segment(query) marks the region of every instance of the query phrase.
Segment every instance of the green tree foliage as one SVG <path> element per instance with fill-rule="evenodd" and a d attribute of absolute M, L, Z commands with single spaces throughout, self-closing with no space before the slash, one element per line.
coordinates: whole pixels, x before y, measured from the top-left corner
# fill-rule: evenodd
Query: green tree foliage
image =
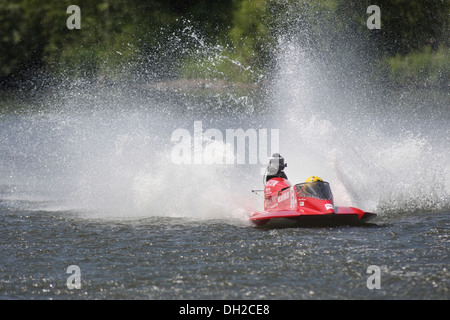
<path fill-rule="evenodd" d="M 423 50 L 410 53 L 406 55 L 402 55 L 399 53 L 394 57 L 387 57 L 383 59 L 382 63 L 388 66 L 388 76 L 392 83 L 399 85 L 415 85 L 419 84 L 424 87 L 441 87 L 447 89 L 450 84 L 450 50 L 446 47 L 442 46 L 436 50 L 432 50 L 430 46 L 426 46 Z"/>
<path fill-rule="evenodd" d="M 23 4 L 19 1 L 0 0 L 0 76 L 5 76 L 28 68 L 32 65 L 40 64 L 42 58 L 44 43 L 39 40 L 39 36 L 42 31 L 42 28 L 39 22 L 39 13 L 30 10 L 26 10 Z"/>
<path fill-rule="evenodd" d="M 336 68 L 335 72 L 350 71 L 355 63 L 388 68 L 389 79 L 404 79 L 401 74 L 411 80 L 418 74 L 430 73 L 427 79 L 441 79 L 431 82 L 443 84 L 448 73 L 440 71 L 448 64 L 450 0 L 285 0 L 281 1 L 261 0 L 173 0 L 127 1 L 119 0 L 79 1 L 59 0 L 0 0 L 0 78 L 39 69 L 77 76 L 98 78 L 122 78 L 150 70 L 147 75 L 151 78 L 169 76 L 219 78 L 230 81 L 256 82 L 273 68 L 275 54 L 281 39 L 294 38 L 321 59 L 337 62 L 329 67 Z M 66 26 L 67 6 L 77 4 L 81 9 L 81 30 L 69 30 Z M 381 30 L 369 30 L 366 26 L 367 15 L 366 10 L 369 5 L 378 5 L 381 10 Z"/>
<path fill-rule="evenodd" d="M 433 49 L 437 49 L 441 45 L 449 46 L 449 25 L 450 1 L 434 0 L 425 1 L 419 0 L 379 0 L 373 2 L 381 7 L 382 15 L 382 31 L 378 42 L 380 46 L 384 48 L 386 53 L 392 55 L 400 54 L 404 55 L 430 45 Z"/>

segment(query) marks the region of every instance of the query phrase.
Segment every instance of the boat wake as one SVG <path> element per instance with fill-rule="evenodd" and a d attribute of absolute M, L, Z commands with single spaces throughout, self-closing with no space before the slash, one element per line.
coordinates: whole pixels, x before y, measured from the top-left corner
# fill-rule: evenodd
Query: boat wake
<path fill-rule="evenodd" d="M 80 81 L 69 86 L 53 87 L 33 101 L 31 111 L 17 114 L 2 114 L 0 125 L 0 148 L 1 152 L 0 179 L 2 207 L 22 206 L 26 209 L 79 212 L 90 218 L 118 218 L 129 219 L 158 216 L 169 217 L 183 216 L 198 219 L 247 219 L 250 212 L 262 208 L 262 199 L 253 195 L 250 190 L 262 188 L 261 164 L 175 164 L 170 157 L 173 149 L 172 133 L 179 128 L 192 128 L 195 121 L 203 121 L 222 132 L 229 128 L 274 128 L 279 130 L 279 151 L 290 166 L 285 170 L 291 181 L 301 182 L 311 175 L 321 176 L 332 185 L 336 205 L 354 205 L 383 216 L 396 212 L 449 210 L 450 206 L 449 130 L 448 104 L 430 106 L 426 98 L 416 99 L 417 94 L 406 89 L 393 92 L 370 86 L 370 80 L 358 85 L 361 76 L 331 75 L 324 70 L 328 62 L 316 57 L 294 41 L 280 42 L 277 59 L 277 72 L 259 92 L 267 105 L 264 111 L 264 123 L 254 103 L 256 96 L 238 95 L 225 101 L 218 93 L 201 98 L 187 99 L 184 90 L 143 90 L 134 83 L 123 83 L 113 88 L 100 89 L 88 81 Z M 226 149 L 226 142 L 215 141 Z M 221 107 L 234 112 L 220 112 Z M 201 144 L 211 143 L 206 139 Z"/>

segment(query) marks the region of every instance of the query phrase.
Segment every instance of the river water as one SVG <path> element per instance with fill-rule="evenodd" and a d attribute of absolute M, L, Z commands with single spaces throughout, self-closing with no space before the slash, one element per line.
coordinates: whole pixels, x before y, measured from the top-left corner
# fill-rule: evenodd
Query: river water
<path fill-rule="evenodd" d="M 141 87 L 128 83 L 99 87 L 87 81 L 3 95 L 0 119 L 0 299 L 283 299 L 450 299 L 450 204 L 449 200 L 450 118 L 448 93 L 429 90 L 401 89 L 389 90 L 324 79 L 318 67 L 295 47 L 280 53 L 278 74 L 257 93 L 225 87 L 208 89 Z M 377 217 L 364 227 L 302 228 L 269 230 L 254 228 L 247 218 L 251 211 L 262 207 L 262 199 L 250 191 L 262 188 L 262 172 L 271 151 L 280 151 L 288 164 L 286 172 L 292 183 L 302 182 L 311 175 L 318 175 L 330 183 L 336 205 L 353 205 L 364 210 L 377 213 Z M 239 149 L 230 146 L 227 135 L 240 129 L 257 137 L 256 146 L 249 141 L 242 147 L 248 158 L 240 158 Z"/>
<path fill-rule="evenodd" d="M 100 221 L 81 218 L 67 212 L 32 211 L 8 207 L 3 200 L 1 212 L 2 237 L 1 290 L 1 299 L 215 299 L 391 299 L 449 299 L 449 212 L 425 213 L 421 212 L 380 220 L 367 227 L 307 228 L 271 230 L 256 229 L 239 220 L 214 219 L 201 221 L 185 218 L 145 218 L 128 221 Z M 71 265 L 79 266 L 80 288 L 69 289 L 66 282 L 72 272 L 66 273 Z M 379 267 L 379 288 L 370 288 L 371 277 L 370 265 Z"/>
<path fill-rule="evenodd" d="M 3 115 L 0 124 L 2 139 L 0 198 L 1 245 L 0 250 L 0 298 L 6 299 L 350 299 L 450 299 L 449 255 L 450 217 L 446 176 L 435 175 L 448 169 L 447 149 L 424 161 L 416 156 L 429 155 L 429 145 L 433 140 L 415 140 L 410 135 L 400 144 L 388 144 L 391 138 L 381 137 L 386 148 L 403 152 L 406 147 L 414 156 L 408 159 L 381 153 L 385 158 L 374 156 L 371 161 L 378 161 L 375 168 L 370 164 L 361 164 L 363 154 L 369 150 L 364 144 L 350 146 L 359 149 L 359 153 L 340 154 L 353 162 L 330 161 L 337 152 L 330 149 L 314 148 L 304 141 L 305 135 L 317 139 L 308 131 L 327 124 L 316 123 L 303 131 L 302 147 L 311 151 L 311 160 L 303 153 L 297 158 L 286 148 L 287 172 L 290 179 L 297 182 L 316 172 L 331 183 L 337 204 L 350 202 L 379 215 L 366 227 L 305 228 L 269 230 L 255 228 L 248 222 L 248 212 L 262 206 L 262 199 L 251 193 L 251 189 L 261 188 L 263 163 L 242 165 L 173 164 L 168 154 L 175 142 L 170 142 L 170 134 L 179 127 L 194 133 L 193 120 L 202 121 L 203 130 L 214 126 L 225 134 L 227 128 L 258 128 L 254 123 L 264 123 L 264 128 L 272 129 L 270 117 L 254 117 L 252 121 L 221 116 L 217 121 L 196 116 L 177 121 L 171 116 L 145 115 L 142 110 L 122 114 L 118 117 L 100 115 L 79 110 L 75 112 L 11 113 Z M 67 282 L 73 271 L 69 267 L 78 266 L 80 288 L 69 288 Z M 373 281 L 373 265 L 378 269 L 378 288 L 370 288 Z M 330 140 L 330 128 L 321 128 L 320 135 Z M 331 156 L 320 163 L 316 163 L 325 149 Z M 428 168 L 427 164 L 438 165 L 436 172 Z M 397 168 L 386 168 L 381 159 Z M 346 143 L 341 145 L 341 151 L 350 150 Z M 288 129 L 280 128 L 280 140 Z M 427 178 L 426 184 L 417 177 Z M 405 174 L 411 169 L 412 178 Z"/>

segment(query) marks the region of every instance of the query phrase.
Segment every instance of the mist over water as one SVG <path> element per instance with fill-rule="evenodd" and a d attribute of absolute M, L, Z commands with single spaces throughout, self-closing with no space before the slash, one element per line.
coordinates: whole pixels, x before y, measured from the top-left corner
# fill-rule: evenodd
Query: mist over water
<path fill-rule="evenodd" d="M 203 121 L 204 129 L 215 128 L 224 133 L 226 129 L 280 129 L 280 152 L 289 164 L 286 172 L 293 183 L 303 182 L 308 176 L 317 175 L 331 183 L 336 204 L 353 205 L 385 216 L 395 212 L 449 209 L 449 123 L 448 94 L 441 100 L 428 98 L 411 91 L 390 91 L 370 81 L 364 73 L 338 74 L 327 72 L 327 65 L 333 63 L 307 49 L 300 41 L 279 40 L 276 70 L 257 91 L 244 93 L 223 89 L 198 95 L 190 86 L 197 80 L 191 80 L 186 87 L 169 81 L 155 85 L 135 80 L 125 80 L 115 84 L 101 86 L 84 78 L 74 82 L 53 85 L 30 101 L 32 111 L 19 114 L 3 114 L 0 128 L 2 159 L 1 171 L 2 199 L 8 199 L 23 207 L 31 200 L 33 210 L 71 211 L 92 218 L 137 218 L 158 216 L 167 217 L 179 216 L 197 219 L 237 219 L 245 222 L 248 213 L 262 205 L 262 201 L 249 191 L 262 188 L 261 164 L 252 165 L 200 164 L 177 165 L 170 159 L 174 144 L 170 136 L 175 129 L 184 128 L 193 133 L 193 121 Z M 187 27 L 196 45 L 202 48 L 201 54 L 226 55 L 220 47 L 208 45 Z"/>
<path fill-rule="evenodd" d="M 160 98 L 157 92 L 136 90 L 131 86 L 123 88 L 114 87 L 112 92 L 95 92 L 96 88 L 85 87 L 58 91 L 56 100 L 46 97 L 40 102 L 46 108 L 37 112 L 20 116 L 4 115 L 1 127 L 2 135 L 2 198 L 19 207 L 28 206 L 33 210 L 78 212 L 82 216 L 93 218 L 129 219 L 158 216 L 169 217 L 173 216 L 200 219 L 230 218 L 236 213 L 240 220 L 243 208 L 253 201 L 251 193 L 249 170 L 242 170 L 236 165 L 174 164 L 171 158 L 171 152 L 175 144 L 171 139 L 172 132 L 179 128 L 184 128 L 192 133 L 194 121 L 203 120 L 205 128 L 218 128 L 224 132 L 226 128 L 240 128 L 234 118 L 204 114 L 190 115 L 183 107 L 183 97 L 176 97 L 182 106 Z M 201 110 L 208 110 L 210 105 L 200 106 Z"/>
<path fill-rule="evenodd" d="M 75 76 L 71 73 L 35 76 L 23 87 L 0 96 L 9 98 L 0 113 L 0 297 L 7 299 L 313 299 L 448 299 L 449 293 L 450 131 L 449 93 L 436 90 L 418 90 L 407 87 L 390 88 L 372 79 L 367 57 L 358 57 L 365 45 L 349 41 L 336 48 L 320 51 L 303 24 L 295 28 L 295 9 L 292 16 L 280 14 L 289 27 L 281 29 L 270 71 L 255 84 L 229 82 L 216 79 L 181 79 L 173 77 L 177 66 L 170 55 L 193 54 L 199 68 L 216 68 L 214 62 L 228 61 L 241 72 L 253 73 L 254 69 L 228 57 L 228 48 L 209 43 L 195 28 L 185 25 L 162 45 L 169 55 L 146 65 L 153 57 L 138 57 L 129 65 L 118 66 L 119 79 L 109 82 L 105 79 Z M 313 174 L 331 183 L 335 205 L 350 205 L 378 214 L 371 224 L 363 227 L 268 229 L 253 228 L 247 215 L 263 206 L 263 198 L 252 193 L 251 189 L 263 189 L 263 170 L 267 164 L 258 151 L 258 162 L 237 164 L 238 153 L 225 139 L 227 130 L 278 130 L 280 141 L 257 141 L 267 144 L 267 156 L 278 150 L 288 163 L 286 173 L 292 183 L 302 182 Z M 177 164 L 173 162 L 174 133 L 181 129 L 190 134 L 191 163 Z M 74 265 L 81 269 L 81 289 L 72 290 L 67 285 L 67 268 Z M 368 266 L 380 266 L 382 288 L 372 290 L 368 285 Z M 222 139 L 195 136 L 195 123 L 201 123 L 203 132 L 212 129 L 222 134 Z M 202 163 L 194 163 L 195 145 L 203 146 Z M 227 150 L 237 158 L 233 164 L 224 164 Z M 271 150 L 272 142 L 280 142 L 277 150 Z M 207 70 L 217 75 L 221 70 Z M 244 150 L 249 153 L 250 141 Z"/>
<path fill-rule="evenodd" d="M 296 41 L 283 43 L 278 57 L 279 71 L 274 80 L 272 89 L 273 103 L 282 132 L 283 139 L 280 149 L 290 165 L 287 170 L 289 178 L 295 181 L 302 181 L 310 175 L 318 175 L 330 182 L 334 191 L 335 204 L 355 205 L 365 210 L 388 215 L 394 212 L 447 209 L 449 205 L 449 124 L 450 114 L 448 94 L 441 101 L 424 97 L 410 89 L 390 90 L 371 80 L 365 69 L 357 64 L 351 74 L 330 74 L 326 67 L 334 62 L 318 58 Z"/>

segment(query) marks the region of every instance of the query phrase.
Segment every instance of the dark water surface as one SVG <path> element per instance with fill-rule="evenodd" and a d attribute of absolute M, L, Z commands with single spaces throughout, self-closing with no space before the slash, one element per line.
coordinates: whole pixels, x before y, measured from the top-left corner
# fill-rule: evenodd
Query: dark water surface
<path fill-rule="evenodd" d="M 366 227 L 305 228 L 270 230 L 255 229 L 241 220 L 208 220 L 181 218 L 155 217 L 127 220 L 109 220 L 89 219 L 72 212 L 33 211 L 18 209 L 18 204 L 10 201 L 0 201 L 1 244 L 0 249 L 0 299 L 273 299 L 450 299 L 449 255 L 450 245 L 450 212 L 398 214 L 394 217 L 379 217 Z M 71 274 L 66 272 L 70 265 L 79 266 L 81 289 L 69 289 L 66 282 Z M 372 273 L 367 272 L 368 266 L 379 266 L 380 289 L 368 289 L 367 282 Z"/>
<path fill-rule="evenodd" d="M 259 99 L 253 95 L 240 97 L 227 92 L 210 99 L 185 99 L 183 93 L 166 92 L 163 98 L 128 86 L 98 90 L 92 85 L 54 90 L 17 107 L 7 100 L 0 103 L 13 109 L 0 111 L 0 299 L 255 299 L 259 300 L 336 299 L 450 299 L 449 124 L 448 93 L 419 97 L 420 93 L 399 91 L 390 95 L 343 91 L 338 87 L 315 81 L 322 74 L 299 55 L 295 46 L 282 59 L 280 74 L 265 96 L 271 113 L 257 112 Z M 268 163 L 258 154 L 258 163 L 250 163 L 250 142 L 244 147 L 249 156 L 244 164 L 178 164 L 173 158 L 175 131 L 187 132 L 188 150 L 195 149 L 195 127 L 200 121 L 204 132 L 209 128 L 223 136 L 213 140 L 218 150 L 228 150 L 227 132 L 242 129 L 258 134 L 258 151 L 267 144 L 272 151 L 272 130 L 277 130 L 275 144 L 289 165 L 285 171 L 293 183 L 301 182 L 311 175 L 318 175 L 331 184 L 335 205 L 351 205 L 378 214 L 371 225 L 362 227 L 305 228 L 268 230 L 254 228 L 249 224 L 248 213 L 264 203 L 250 191 L 263 188 L 261 171 Z M 263 129 L 271 133 L 269 142 L 259 138 Z M 200 135 L 201 146 L 212 144 L 212 139 Z M 213 155 L 204 149 L 203 160 Z M 78 283 L 80 288 L 69 288 Z"/>

